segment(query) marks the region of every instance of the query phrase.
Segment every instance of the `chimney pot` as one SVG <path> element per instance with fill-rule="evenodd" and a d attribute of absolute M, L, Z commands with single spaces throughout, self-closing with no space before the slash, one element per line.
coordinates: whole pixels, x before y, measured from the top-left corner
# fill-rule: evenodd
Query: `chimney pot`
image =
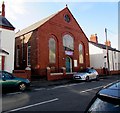
<path fill-rule="evenodd" d="M 97 43 L 98 43 L 98 39 L 97 34 L 94 35 L 93 33 L 90 38 L 90 41 Z"/>
<path fill-rule="evenodd" d="M 2 16 L 5 17 L 5 5 L 3 0 L 2 7 Z"/>
<path fill-rule="evenodd" d="M 105 42 L 105 46 L 106 45 L 111 47 L 111 41 L 107 40 L 109 41 Z"/>

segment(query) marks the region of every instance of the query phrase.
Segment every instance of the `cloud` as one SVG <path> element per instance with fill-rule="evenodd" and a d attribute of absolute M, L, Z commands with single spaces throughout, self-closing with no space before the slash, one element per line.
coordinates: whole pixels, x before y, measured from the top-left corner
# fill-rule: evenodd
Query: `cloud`
<path fill-rule="evenodd" d="M 17 1 L 13 0 L 4 0 L 5 4 L 6 16 L 7 17 L 10 19 L 15 20 L 17 19 L 17 15 L 24 15 L 22 14 L 26 13 L 25 6 L 25 2 L 22 0 L 15 0 Z"/>

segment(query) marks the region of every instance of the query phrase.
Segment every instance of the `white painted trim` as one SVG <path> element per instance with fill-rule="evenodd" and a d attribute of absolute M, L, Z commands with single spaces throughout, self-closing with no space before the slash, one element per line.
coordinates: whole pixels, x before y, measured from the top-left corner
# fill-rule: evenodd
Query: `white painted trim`
<path fill-rule="evenodd" d="M 27 66 L 30 66 L 31 66 L 31 64 L 29 65 L 28 62 L 28 49 L 30 48 L 31 50 L 31 46 L 28 46 L 27 44 Z M 30 57 L 31 57 L 31 56 L 30 55 Z"/>

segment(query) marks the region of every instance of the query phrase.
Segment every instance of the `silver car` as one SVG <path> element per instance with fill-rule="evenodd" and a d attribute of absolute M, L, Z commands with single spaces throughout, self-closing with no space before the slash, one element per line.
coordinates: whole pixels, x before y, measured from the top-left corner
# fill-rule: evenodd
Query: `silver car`
<path fill-rule="evenodd" d="M 77 72 L 73 74 L 73 79 L 76 80 L 82 80 L 89 81 L 93 79 L 99 80 L 99 76 L 97 71 L 95 69 L 91 68 L 88 68 L 86 69 L 82 72 Z"/>

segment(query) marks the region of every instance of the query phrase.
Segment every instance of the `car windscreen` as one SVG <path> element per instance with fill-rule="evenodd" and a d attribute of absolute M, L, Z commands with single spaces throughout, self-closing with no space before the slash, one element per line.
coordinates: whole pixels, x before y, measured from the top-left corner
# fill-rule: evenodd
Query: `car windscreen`
<path fill-rule="evenodd" d="M 103 99 L 106 97 L 102 98 L 104 97 L 100 98 L 97 97 L 93 103 L 93 105 L 92 103 L 90 107 L 87 112 L 88 113 L 94 113 L 98 112 L 96 113 L 101 112 L 119 112 L 120 110 L 120 106 L 119 99 L 117 102 L 113 102 L 112 100 L 107 101 L 107 99 Z"/>
<path fill-rule="evenodd" d="M 88 68 L 84 69 L 78 71 L 80 72 L 91 72 L 93 70 L 91 69 Z"/>
<path fill-rule="evenodd" d="M 6 72 L 2 72 L 2 78 L 9 79 L 11 79 L 15 77 L 10 73 Z"/>

